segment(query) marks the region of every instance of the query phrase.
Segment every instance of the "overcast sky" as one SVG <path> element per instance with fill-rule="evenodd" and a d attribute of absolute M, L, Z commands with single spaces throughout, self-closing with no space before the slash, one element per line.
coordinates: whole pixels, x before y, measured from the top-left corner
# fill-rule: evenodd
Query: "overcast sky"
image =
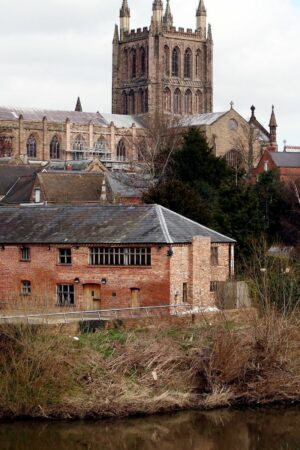
<path fill-rule="evenodd" d="M 111 44 L 114 26 L 117 22 L 121 0 L 9 0 L 0 0 L 1 12 L 0 42 L 1 54 L 0 79 L 0 106 L 19 106 L 65 110 L 74 109 L 77 96 L 81 96 L 84 111 L 111 112 Z M 289 144 L 300 145 L 300 0 L 206 0 L 208 19 L 212 26 L 215 47 L 214 60 L 214 111 L 228 110 L 230 101 L 234 101 L 236 109 L 247 119 L 250 114 L 249 108 L 253 104 L 257 107 L 256 116 L 267 127 L 272 104 L 275 105 L 278 124 L 279 145 L 285 138 Z M 170 0 L 175 26 L 195 28 L 195 10 L 199 0 Z M 146 26 L 150 23 L 152 0 L 128 0 L 131 11 L 131 28 Z"/>

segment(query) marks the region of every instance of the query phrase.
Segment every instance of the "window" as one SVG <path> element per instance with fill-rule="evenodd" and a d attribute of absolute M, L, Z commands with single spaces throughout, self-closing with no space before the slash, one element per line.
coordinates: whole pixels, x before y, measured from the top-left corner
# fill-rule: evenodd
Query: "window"
<path fill-rule="evenodd" d="M 100 152 L 105 150 L 106 148 L 106 141 L 104 137 L 102 135 L 97 141 L 94 146 L 94 150 L 97 152 Z"/>
<path fill-rule="evenodd" d="M 124 80 L 127 80 L 128 78 L 128 51 L 126 48 L 124 51 L 124 59 L 123 72 Z"/>
<path fill-rule="evenodd" d="M 183 283 L 182 298 L 183 303 L 187 303 L 188 299 L 188 285 L 187 283 Z"/>
<path fill-rule="evenodd" d="M 264 171 L 267 172 L 269 171 L 269 161 L 265 161 L 264 164 Z"/>
<path fill-rule="evenodd" d="M 192 94 L 191 90 L 188 89 L 185 93 L 185 113 L 188 114 L 192 114 Z"/>
<path fill-rule="evenodd" d="M 181 112 L 181 92 L 179 88 L 177 88 L 174 93 L 174 113 L 176 114 L 180 114 Z"/>
<path fill-rule="evenodd" d="M 138 113 L 144 113 L 145 111 L 145 102 L 144 93 L 143 89 L 140 89 L 138 95 Z"/>
<path fill-rule="evenodd" d="M 27 280 L 23 280 L 22 282 L 21 280 L 21 295 L 26 296 L 32 295 L 31 294 L 31 282 Z"/>
<path fill-rule="evenodd" d="M 167 112 L 171 112 L 171 92 L 169 88 L 165 88 L 164 93 L 164 111 Z"/>
<path fill-rule="evenodd" d="M 180 56 L 180 52 L 178 47 L 176 47 L 173 49 L 172 56 L 172 76 L 177 77 L 179 77 Z"/>
<path fill-rule="evenodd" d="M 94 247 L 90 249 L 90 265 L 99 265 L 122 266 L 151 266 L 151 248 L 133 248 L 111 247 Z"/>
<path fill-rule="evenodd" d="M 128 113 L 128 97 L 126 93 L 127 92 L 123 92 L 122 94 L 123 110 L 123 114 L 127 115 Z"/>
<path fill-rule="evenodd" d="M 201 51 L 199 48 L 196 53 L 196 77 L 199 79 L 201 79 Z"/>
<path fill-rule="evenodd" d="M 141 76 L 145 76 L 146 72 L 146 53 L 144 48 L 143 46 L 140 50 L 140 62 L 141 72 Z"/>
<path fill-rule="evenodd" d="M 218 266 L 219 262 L 219 250 L 217 246 L 212 246 L 211 249 L 211 265 L 214 266 Z"/>
<path fill-rule="evenodd" d="M 135 78 L 136 76 L 136 51 L 137 50 L 133 49 L 131 51 L 131 78 Z"/>
<path fill-rule="evenodd" d="M 62 285 L 57 285 L 57 305 L 60 306 L 70 306 L 75 304 L 74 287 L 74 285 L 68 284 L 60 284 Z"/>
<path fill-rule="evenodd" d="M 30 261 L 30 248 L 28 247 L 21 247 L 20 254 L 21 252 L 21 261 Z"/>
<path fill-rule="evenodd" d="M 165 76 L 169 77 L 170 75 L 170 53 L 169 48 L 170 47 L 166 46 L 164 48 L 164 72 Z"/>
<path fill-rule="evenodd" d="M 199 89 L 196 93 L 196 113 L 201 114 L 203 111 L 203 98 L 202 93 Z"/>
<path fill-rule="evenodd" d="M 50 159 L 59 159 L 60 157 L 60 146 L 59 141 L 57 137 L 58 136 L 54 136 L 51 141 L 50 146 Z"/>
<path fill-rule="evenodd" d="M 129 94 L 129 114 L 135 114 L 135 93 L 132 89 Z"/>
<path fill-rule="evenodd" d="M 239 150 L 232 149 L 227 153 L 225 155 L 225 159 L 229 167 L 230 167 L 236 170 L 240 168 L 243 160 L 241 152 L 237 151 Z"/>
<path fill-rule="evenodd" d="M 73 143 L 73 156 L 74 160 L 80 160 L 84 158 L 84 154 L 85 142 L 82 136 L 81 135 L 77 135 Z"/>
<path fill-rule="evenodd" d="M 0 136 L 0 157 L 4 157 L 11 156 L 12 154 L 12 138 L 10 137 L 4 136 Z"/>
<path fill-rule="evenodd" d="M 184 77 L 190 79 L 192 78 L 192 53 L 190 49 L 186 49 L 184 56 Z"/>
<path fill-rule="evenodd" d="M 211 281 L 210 286 L 210 292 L 216 293 L 217 291 L 218 293 L 219 287 L 219 282 L 217 281 Z"/>
<path fill-rule="evenodd" d="M 236 120 L 234 119 L 230 119 L 228 122 L 228 128 L 231 130 L 237 130 L 238 126 L 238 124 Z"/>
<path fill-rule="evenodd" d="M 72 253 L 71 248 L 61 248 L 59 249 L 58 250 L 59 260 L 59 264 L 62 264 L 67 265 L 72 263 Z"/>
<path fill-rule="evenodd" d="M 120 161 L 126 161 L 126 147 L 124 142 L 123 139 L 121 139 L 118 144 L 117 147 L 117 160 Z"/>
<path fill-rule="evenodd" d="M 30 158 L 36 158 L 37 154 L 36 149 L 37 148 L 36 141 L 35 137 L 32 135 L 31 134 L 27 141 L 27 156 Z"/>

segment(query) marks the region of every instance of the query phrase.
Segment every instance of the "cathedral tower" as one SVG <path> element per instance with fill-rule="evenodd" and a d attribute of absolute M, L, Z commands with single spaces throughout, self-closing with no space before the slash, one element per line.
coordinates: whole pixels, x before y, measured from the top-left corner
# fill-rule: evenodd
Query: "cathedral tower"
<path fill-rule="evenodd" d="M 116 24 L 113 43 L 112 112 L 116 114 L 139 114 L 161 112 L 172 114 L 178 116 L 212 112 L 213 104 L 213 45 L 211 27 L 206 24 L 207 15 L 204 0 L 200 0 L 196 12 L 196 30 L 173 27 L 173 18 L 171 10 L 170 0 L 167 0 L 165 11 L 162 0 L 153 0 L 151 26 L 130 31 L 130 11 L 127 0 L 123 0 L 122 6 L 120 10 L 120 31 Z"/>

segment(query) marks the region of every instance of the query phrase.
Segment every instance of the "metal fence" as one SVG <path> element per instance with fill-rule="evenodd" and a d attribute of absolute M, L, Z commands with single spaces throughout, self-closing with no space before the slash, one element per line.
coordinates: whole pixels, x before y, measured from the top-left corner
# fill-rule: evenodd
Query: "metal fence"
<path fill-rule="evenodd" d="M 56 313 L 34 314 L 29 314 L 0 316 L 0 324 L 7 323 L 48 324 L 71 323 L 73 322 L 97 320 L 110 321 L 110 320 L 123 319 L 153 317 L 160 317 L 172 315 L 178 316 L 184 314 L 190 314 L 192 311 L 192 305 L 186 304 L 182 304 L 178 305 L 170 305 L 152 306 L 132 308 L 109 309 L 101 310 L 75 311 L 67 311 Z"/>

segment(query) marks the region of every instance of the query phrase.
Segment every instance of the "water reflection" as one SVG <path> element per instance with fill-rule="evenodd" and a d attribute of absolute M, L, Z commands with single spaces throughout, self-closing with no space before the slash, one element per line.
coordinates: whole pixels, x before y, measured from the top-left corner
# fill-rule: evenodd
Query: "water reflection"
<path fill-rule="evenodd" d="M 146 418 L 130 419 L 114 422 L 74 422 L 70 423 L 36 422 L 28 422 L 6 423 L 0 425 L 0 450 L 7 450 L 300 450 L 300 408 L 286 410 L 234 411 L 223 410 L 205 413 L 199 412 L 188 412 L 171 415 Z"/>

